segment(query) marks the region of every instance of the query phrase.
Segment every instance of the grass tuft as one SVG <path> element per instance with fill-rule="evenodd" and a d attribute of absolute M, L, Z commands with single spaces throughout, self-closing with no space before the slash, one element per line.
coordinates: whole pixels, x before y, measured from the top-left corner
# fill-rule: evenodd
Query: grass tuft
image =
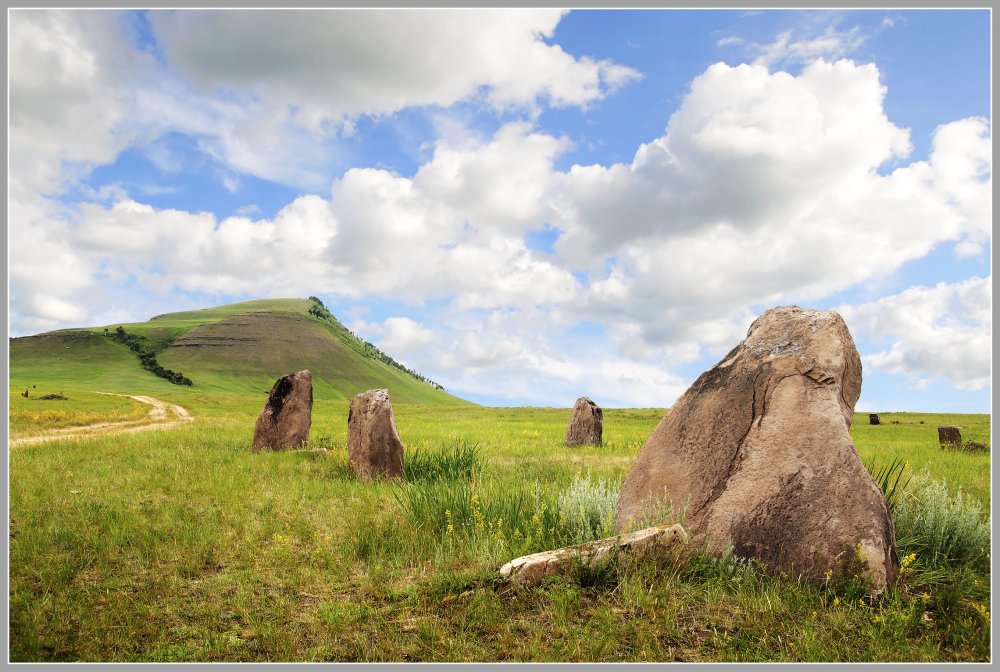
<path fill-rule="evenodd" d="M 409 482 L 422 481 L 449 481 L 470 480 L 484 469 L 484 462 L 479 444 L 461 440 L 454 443 L 450 448 L 445 447 L 437 451 L 424 451 L 419 448 L 404 456 L 403 475 L 404 480 Z"/>
<path fill-rule="evenodd" d="M 907 465 L 904 459 L 897 457 L 887 464 L 881 464 L 873 455 L 869 460 L 864 463 L 866 468 L 880 487 L 885 497 L 890 515 L 894 512 L 898 498 L 911 480 L 909 476 L 900 485 L 900 481 Z"/>

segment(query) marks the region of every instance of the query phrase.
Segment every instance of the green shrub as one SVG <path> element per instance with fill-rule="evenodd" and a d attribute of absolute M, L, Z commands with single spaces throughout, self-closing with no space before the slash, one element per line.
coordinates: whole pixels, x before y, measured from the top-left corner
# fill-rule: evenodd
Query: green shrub
<path fill-rule="evenodd" d="M 585 476 L 576 473 L 571 484 L 558 497 L 558 510 L 560 514 L 562 528 L 571 543 L 581 543 L 614 534 L 614 518 L 618 494 L 618 490 L 604 479 L 592 480 L 589 474 Z"/>
<path fill-rule="evenodd" d="M 955 567 L 968 566 L 986 571 L 989 567 L 990 530 L 988 521 L 981 519 L 979 502 L 963 494 L 961 489 L 952 497 L 945 483 L 921 474 L 896 503 L 894 517 L 897 541 L 901 554 L 915 553 L 922 565 L 929 567 L 951 566 Z"/>
<path fill-rule="evenodd" d="M 737 557 L 730 545 L 719 557 L 699 552 L 692 553 L 687 563 L 683 567 L 679 575 L 685 580 L 695 584 L 707 585 L 712 584 L 730 588 L 753 585 L 763 580 L 765 575 L 761 570 L 759 565 L 754 559 Z"/>

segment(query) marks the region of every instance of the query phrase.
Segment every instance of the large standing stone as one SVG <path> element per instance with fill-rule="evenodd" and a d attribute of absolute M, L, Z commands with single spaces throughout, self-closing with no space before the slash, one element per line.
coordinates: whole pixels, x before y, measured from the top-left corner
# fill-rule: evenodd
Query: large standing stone
<path fill-rule="evenodd" d="M 602 441 L 603 415 L 602 410 L 596 403 L 586 397 L 579 397 L 575 404 L 572 415 L 566 434 L 565 444 L 570 445 L 576 445 L 589 444 L 600 445 Z"/>
<path fill-rule="evenodd" d="M 939 441 L 941 445 L 960 446 L 962 442 L 960 428 L 956 426 L 939 426 L 938 431 Z"/>
<path fill-rule="evenodd" d="M 359 394 L 351 401 L 348 419 L 348 451 L 351 468 L 360 477 L 367 480 L 378 478 L 394 478 L 402 476 L 403 462 L 403 446 L 395 423 L 388 390 L 378 389 Z"/>
<path fill-rule="evenodd" d="M 255 454 L 266 448 L 274 450 L 297 447 L 308 442 L 313 398 L 311 374 L 307 369 L 279 378 L 271 389 L 267 400 L 256 422 L 252 450 Z"/>
<path fill-rule="evenodd" d="M 837 579 L 858 551 L 874 593 L 895 582 L 899 566 L 893 527 L 883 494 L 863 465 L 848 433 L 861 385 L 861 362 L 848 329 L 837 312 L 783 307 L 768 310 L 753 323 L 745 340 L 704 374 L 682 395 L 646 441 L 624 483 L 618 503 L 616 522 L 621 530 L 656 498 L 666 496 L 676 511 L 686 507 L 685 525 L 694 544 L 702 544 L 709 553 L 721 553 L 731 545 L 736 556 L 757 558 L 772 572 L 783 571 L 821 581 L 829 569 Z"/>

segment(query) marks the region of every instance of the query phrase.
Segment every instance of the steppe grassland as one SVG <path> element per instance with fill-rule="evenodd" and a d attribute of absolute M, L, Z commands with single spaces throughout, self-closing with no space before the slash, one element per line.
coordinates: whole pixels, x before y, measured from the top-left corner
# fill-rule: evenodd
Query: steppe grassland
<path fill-rule="evenodd" d="M 122 422 L 140 420 L 148 416 L 149 406 L 124 396 L 105 395 L 83 390 L 74 389 L 42 392 L 37 389 L 20 387 L 10 389 L 9 429 L 12 434 L 24 436 L 34 435 L 49 429 L 81 426 L 109 422 Z M 41 396 L 59 394 L 66 399 L 43 399 Z M 21 395 L 26 388 L 30 395 L 26 398 Z"/>
<path fill-rule="evenodd" d="M 199 419 L 173 430 L 26 446 L 11 452 L 11 659 L 20 660 L 983 660 L 989 657 L 989 576 L 980 570 L 920 568 L 882 605 L 862 605 L 850 586 L 822 590 L 757 573 L 741 563 L 693 559 L 587 573 L 553 581 L 536 590 L 507 591 L 492 579 L 498 564 L 549 539 L 525 540 L 537 511 L 529 510 L 499 526 L 491 520 L 449 532 L 448 520 L 414 520 L 405 514 L 406 492 L 423 484 L 358 483 L 346 469 L 346 402 L 316 401 L 311 443 L 331 449 L 325 459 L 303 452 L 250 455 L 248 446 L 263 397 L 206 397 L 175 387 L 155 396 L 188 406 Z M 566 409 L 497 409 L 399 405 L 394 410 L 408 454 L 478 443 L 479 469 L 470 479 L 445 486 L 451 490 L 466 488 L 486 506 L 518 493 L 539 492 L 548 506 L 578 483 L 605 484 L 605 499 L 618 487 L 640 445 L 662 416 L 662 409 L 605 410 L 605 446 L 569 448 L 561 444 L 569 414 Z M 852 432 L 863 459 L 908 461 L 907 475 L 925 473 L 978 499 L 985 516 L 989 505 L 989 455 L 942 451 L 937 445 L 936 424 L 959 423 L 967 440 L 989 441 L 989 416 L 882 414 L 883 425 L 872 427 L 860 412 Z M 521 524 L 519 542 L 508 530 Z"/>

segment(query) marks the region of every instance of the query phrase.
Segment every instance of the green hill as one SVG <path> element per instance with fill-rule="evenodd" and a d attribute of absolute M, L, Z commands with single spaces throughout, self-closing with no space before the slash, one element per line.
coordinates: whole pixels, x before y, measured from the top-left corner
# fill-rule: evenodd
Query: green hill
<path fill-rule="evenodd" d="M 264 395 L 278 376 L 306 368 L 312 372 L 315 398 L 347 399 L 370 388 L 389 388 L 393 401 L 403 403 L 468 404 L 394 361 L 391 357 L 353 335 L 315 299 L 273 299 L 242 302 L 208 309 L 159 315 L 146 322 L 91 328 L 62 330 L 10 340 L 10 372 L 12 389 L 33 385 L 122 392 L 182 392 L 201 395 L 214 393 Z M 152 372 L 153 365 L 181 374 L 192 381 L 192 387 L 178 386 Z M 128 344 L 147 356 L 147 369 Z"/>

